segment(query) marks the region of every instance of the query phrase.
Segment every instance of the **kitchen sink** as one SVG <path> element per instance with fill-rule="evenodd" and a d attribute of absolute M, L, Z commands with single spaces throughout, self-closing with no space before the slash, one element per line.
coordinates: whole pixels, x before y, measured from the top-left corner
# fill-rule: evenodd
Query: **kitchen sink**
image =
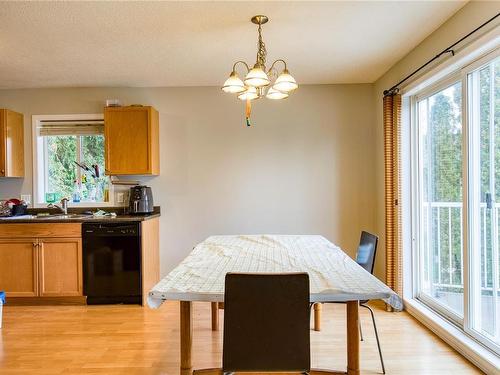
<path fill-rule="evenodd" d="M 13 220 L 11 221 L 20 220 L 50 220 L 73 219 L 82 219 L 92 217 L 92 215 L 78 214 L 53 214 L 49 215 L 25 215 L 6 217 L 2 218 L 2 220 Z"/>
<path fill-rule="evenodd" d="M 49 219 L 47 220 L 54 219 L 76 219 L 87 218 L 92 217 L 92 215 L 76 214 L 50 214 L 52 215 L 42 216 L 34 216 L 34 218 L 39 219 Z"/>
<path fill-rule="evenodd" d="M 0 219 L 5 220 L 20 220 L 33 219 L 37 217 L 34 215 L 18 215 L 20 216 L 15 216 L 3 217 Z"/>

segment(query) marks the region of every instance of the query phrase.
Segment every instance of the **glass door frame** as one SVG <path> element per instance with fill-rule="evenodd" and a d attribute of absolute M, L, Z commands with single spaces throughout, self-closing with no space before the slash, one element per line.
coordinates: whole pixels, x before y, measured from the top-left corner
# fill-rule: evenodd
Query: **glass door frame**
<path fill-rule="evenodd" d="M 472 153 L 480 148 L 472 143 L 480 141 L 474 136 L 470 125 L 474 123 L 469 108 L 472 92 L 469 92 L 469 74 L 480 69 L 500 56 L 500 47 L 492 51 L 441 79 L 428 87 L 409 97 L 410 143 L 410 160 L 411 172 L 410 176 L 411 206 L 411 254 L 412 258 L 411 276 L 413 296 L 460 328 L 477 342 L 488 348 L 497 354 L 500 354 L 500 346 L 481 334 L 473 328 L 472 318 L 477 311 L 473 311 L 472 295 L 473 281 L 471 277 L 472 272 L 477 271 L 472 269 L 473 265 L 469 260 L 472 253 L 469 249 L 473 249 L 481 235 L 469 235 L 473 233 L 480 233 L 480 220 L 474 217 L 474 198 L 477 193 L 478 179 L 475 175 L 481 172 L 472 164 L 478 157 Z M 420 132 L 418 122 L 418 102 L 460 81 L 462 85 L 462 229 L 462 250 L 463 254 L 462 271 L 464 308 L 463 319 L 445 306 L 421 293 L 421 274 L 423 258 L 420 234 L 423 223 L 420 205 L 423 201 L 421 177 L 422 173 L 422 146 L 420 140 Z M 472 181 L 476 181 L 475 186 Z"/>
<path fill-rule="evenodd" d="M 420 209 L 420 202 L 423 202 L 423 192 L 421 178 L 423 169 L 422 156 L 423 152 L 420 140 L 419 116 L 418 103 L 451 86 L 462 81 L 462 112 L 463 110 L 463 84 L 460 72 L 456 72 L 447 76 L 410 98 L 411 134 L 411 146 L 413 151 L 411 157 L 412 181 L 411 185 L 412 193 L 412 230 L 413 246 L 412 250 L 413 258 L 413 295 L 431 308 L 447 318 L 458 326 L 464 326 L 464 318 L 454 312 L 443 304 L 425 295 L 421 290 L 421 273 L 423 269 L 423 247 L 420 242 L 420 233 L 423 226 L 423 216 Z M 464 296 L 465 294 L 465 270 L 463 270 L 462 275 L 464 283 Z M 465 155 L 462 144 L 462 160 Z M 462 117 L 462 136 L 463 134 L 463 119 Z M 466 209 L 462 203 L 462 210 Z M 464 248 L 464 243 L 462 239 L 462 248 Z M 464 217 L 466 212 L 462 211 Z"/>
<path fill-rule="evenodd" d="M 463 199 L 464 205 L 463 224 L 464 280 L 464 322 L 463 327 L 464 331 L 476 340 L 500 355 L 500 346 L 475 330 L 472 321 L 474 314 L 481 313 L 476 303 L 472 303 L 474 283 L 471 274 L 481 272 L 476 263 L 469 261 L 474 254 L 468 250 L 480 247 L 480 220 L 474 214 L 477 204 L 475 198 L 480 188 L 479 168 L 473 168 L 475 161 L 479 159 L 480 140 L 477 133 L 473 130 L 471 125 L 476 121 L 472 117 L 477 114 L 469 110 L 473 94 L 473 89 L 470 85 L 470 79 L 469 75 L 487 65 L 500 56 L 500 48 L 487 54 L 481 58 L 461 69 L 462 85 L 462 115 L 463 137 Z"/>

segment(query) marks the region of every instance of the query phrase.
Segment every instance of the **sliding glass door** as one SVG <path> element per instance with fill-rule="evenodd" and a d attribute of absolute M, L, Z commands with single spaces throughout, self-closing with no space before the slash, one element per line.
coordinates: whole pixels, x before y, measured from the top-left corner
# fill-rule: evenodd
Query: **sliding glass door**
<path fill-rule="evenodd" d="M 500 58 L 495 58 L 467 73 L 468 101 L 468 126 L 470 135 L 468 141 L 470 153 L 469 166 L 469 177 L 470 236 L 471 240 L 470 253 L 470 309 L 469 330 L 494 346 L 500 345 L 500 276 L 499 272 L 500 212 Z"/>
<path fill-rule="evenodd" d="M 417 98 L 417 119 L 419 134 L 419 201 L 420 223 L 419 227 L 420 253 L 419 297 L 423 300 L 454 320 L 461 320 L 463 316 L 463 275 L 462 226 L 463 205 L 462 184 L 462 122 L 461 117 L 462 89 L 460 80 L 450 80 Z"/>
<path fill-rule="evenodd" d="M 412 97 L 412 121 L 413 133 L 412 164 L 415 171 L 412 186 L 415 248 L 414 255 L 415 294 L 418 299 L 442 315 L 460 325 L 469 335 L 500 354 L 500 52 L 496 51 L 434 86 Z"/>

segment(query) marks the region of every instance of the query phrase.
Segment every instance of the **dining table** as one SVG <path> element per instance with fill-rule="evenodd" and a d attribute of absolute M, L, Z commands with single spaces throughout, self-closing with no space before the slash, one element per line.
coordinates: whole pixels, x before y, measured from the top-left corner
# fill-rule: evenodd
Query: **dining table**
<path fill-rule="evenodd" d="M 165 301 L 180 301 L 180 375 L 192 375 L 192 369 L 193 309 L 192 304 L 197 301 L 219 303 L 224 302 L 224 283 L 226 274 L 230 272 L 247 273 L 274 273 L 307 272 L 310 280 L 310 303 L 345 302 L 347 307 L 346 321 L 347 331 L 347 367 L 345 371 L 319 370 L 315 373 L 360 375 L 359 354 L 359 318 L 358 313 L 359 301 L 368 300 L 382 300 L 396 310 L 401 310 L 403 306 L 401 298 L 381 281 L 360 266 L 340 248 L 320 235 L 263 235 L 215 235 L 209 237 L 195 247 L 186 258 L 151 289 L 148 295 L 148 305 L 152 308 L 157 308 Z"/>

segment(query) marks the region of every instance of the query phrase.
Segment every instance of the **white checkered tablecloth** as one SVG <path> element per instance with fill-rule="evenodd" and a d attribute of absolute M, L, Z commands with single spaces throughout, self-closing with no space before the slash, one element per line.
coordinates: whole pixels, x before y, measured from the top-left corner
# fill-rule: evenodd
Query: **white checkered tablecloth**
<path fill-rule="evenodd" d="M 396 309 L 402 309 L 402 299 L 388 287 L 361 267 L 338 247 L 320 235 L 237 235 L 233 236 L 212 236 L 196 246 L 192 252 L 173 270 L 151 289 L 148 298 L 149 307 L 158 308 L 164 300 L 200 301 L 223 302 L 225 274 L 229 272 L 262 273 L 307 272 L 310 278 L 311 302 L 347 301 L 358 300 L 382 299 Z"/>

